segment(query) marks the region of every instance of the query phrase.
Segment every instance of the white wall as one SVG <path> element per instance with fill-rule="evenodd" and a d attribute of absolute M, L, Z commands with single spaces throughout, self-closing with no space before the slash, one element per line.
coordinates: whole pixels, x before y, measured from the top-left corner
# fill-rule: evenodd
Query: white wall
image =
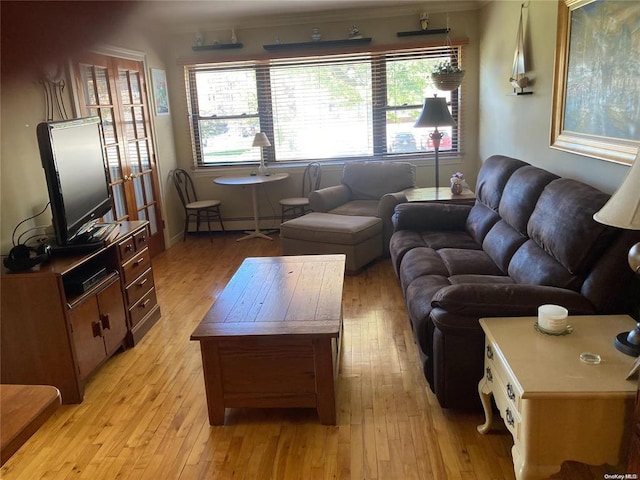
<path fill-rule="evenodd" d="M 481 12 L 479 116 L 480 136 L 479 148 L 480 156 L 484 159 L 493 154 L 501 154 L 515 157 L 562 176 L 577 179 L 609 193 L 613 192 L 622 181 L 630 167 L 579 155 L 563 152 L 550 148 L 550 137 L 554 60 L 558 3 L 554 0 L 531 0 L 524 11 L 526 38 L 525 50 L 529 52 L 528 61 L 530 68 L 527 75 L 535 81 L 531 89 L 534 94 L 522 96 L 508 96 L 512 90 L 508 80 L 511 72 L 521 1 L 495 1 L 486 5 Z"/>

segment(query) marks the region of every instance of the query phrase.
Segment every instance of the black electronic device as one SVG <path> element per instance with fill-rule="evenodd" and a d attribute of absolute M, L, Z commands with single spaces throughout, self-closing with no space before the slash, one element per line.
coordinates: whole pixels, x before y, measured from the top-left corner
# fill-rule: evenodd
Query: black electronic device
<path fill-rule="evenodd" d="M 100 283 L 103 278 L 107 276 L 107 271 L 106 267 L 96 266 L 94 267 L 80 268 L 74 271 L 65 277 L 65 289 L 68 294 L 81 294 L 89 290 L 94 286 Z"/>
<path fill-rule="evenodd" d="M 102 140 L 100 119 L 96 117 L 78 119 L 40 123 L 37 127 L 37 135 L 42 164 L 44 169 L 51 204 L 52 220 L 56 247 L 62 247 L 79 243 L 84 245 L 92 243 L 103 243 L 103 239 L 94 239 L 76 238 L 79 232 L 83 232 L 98 219 L 111 211 L 111 195 L 109 187 Z"/>
<path fill-rule="evenodd" d="M 37 248 L 33 248 L 23 244 L 19 244 L 12 248 L 8 256 L 4 258 L 3 263 L 6 268 L 14 272 L 17 272 L 29 270 L 38 265 L 47 261 L 51 255 L 51 250 L 48 244 L 43 244 Z"/>

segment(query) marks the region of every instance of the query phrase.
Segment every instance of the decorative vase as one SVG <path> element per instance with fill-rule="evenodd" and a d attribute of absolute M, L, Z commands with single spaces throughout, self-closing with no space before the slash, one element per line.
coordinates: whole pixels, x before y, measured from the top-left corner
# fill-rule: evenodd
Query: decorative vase
<path fill-rule="evenodd" d="M 317 26 L 312 29 L 312 33 L 311 37 L 312 41 L 317 42 L 321 41 L 322 37 L 320 30 Z"/>
<path fill-rule="evenodd" d="M 459 195 L 462 193 L 463 189 L 463 185 L 460 183 L 453 183 L 453 181 L 452 180 L 451 186 L 451 190 L 454 195 Z"/>

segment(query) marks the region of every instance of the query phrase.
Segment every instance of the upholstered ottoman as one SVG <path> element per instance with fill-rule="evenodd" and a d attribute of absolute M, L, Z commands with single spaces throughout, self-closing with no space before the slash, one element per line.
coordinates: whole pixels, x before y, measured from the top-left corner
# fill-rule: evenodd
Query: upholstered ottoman
<path fill-rule="evenodd" d="M 331 214 L 325 213 L 313 212 L 287 221 L 281 224 L 282 249 L 283 255 L 326 254 L 342 253 L 346 255 L 346 270 L 352 274 L 371 261 L 382 255 L 382 220 L 376 217 Z"/>

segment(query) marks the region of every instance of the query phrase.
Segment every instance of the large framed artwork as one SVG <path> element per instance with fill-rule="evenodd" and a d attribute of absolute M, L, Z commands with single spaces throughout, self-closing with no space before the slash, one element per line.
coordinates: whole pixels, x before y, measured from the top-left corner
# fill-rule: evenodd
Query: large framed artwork
<path fill-rule="evenodd" d="M 635 1 L 607 0 L 560 0 L 559 5 L 551 128 L 551 147 L 557 149 L 619 163 L 632 164 L 640 148 L 640 54 L 640 2 Z"/>

